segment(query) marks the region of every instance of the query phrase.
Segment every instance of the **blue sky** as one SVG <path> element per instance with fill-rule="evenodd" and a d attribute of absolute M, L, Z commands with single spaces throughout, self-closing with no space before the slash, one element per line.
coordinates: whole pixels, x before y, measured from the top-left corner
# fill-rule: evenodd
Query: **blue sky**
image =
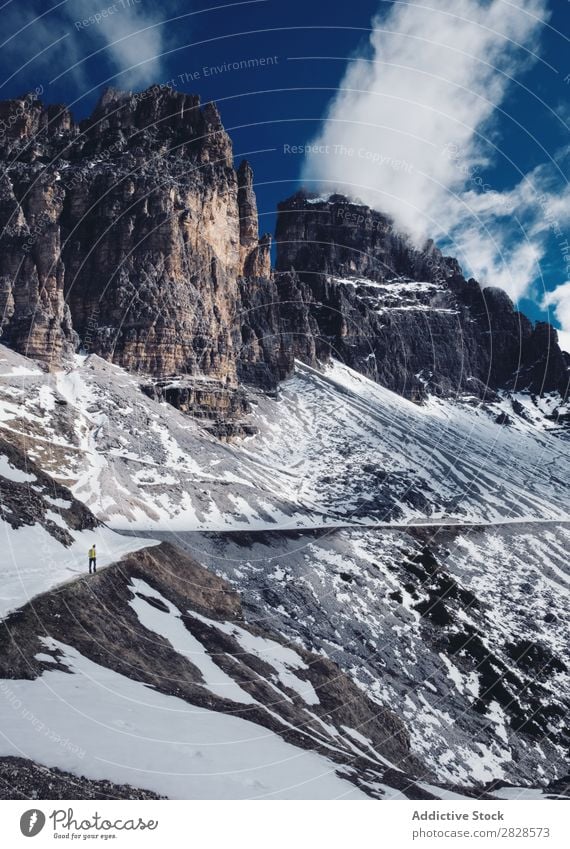
<path fill-rule="evenodd" d="M 276 205 L 302 182 L 323 193 L 340 188 L 391 214 L 420 242 L 428 234 L 460 259 L 465 271 L 489 285 L 502 285 L 531 317 L 549 317 L 563 331 L 565 347 L 570 348 L 570 255 L 566 247 L 570 217 L 568 122 L 570 118 L 570 4 L 564 0 L 417 0 L 413 3 L 360 0 L 333 4 L 319 0 L 256 0 L 238 3 L 132 0 L 26 0 L 1 4 L 0 85 L 3 99 L 42 87 L 44 102 L 69 102 L 78 117 L 88 115 L 105 84 L 138 91 L 157 81 L 217 101 L 238 158 L 246 155 L 254 167 L 262 230 L 273 231 Z M 252 67 L 233 70 L 230 65 L 249 61 Z M 316 146 L 308 156 L 301 151 L 308 143 Z"/>

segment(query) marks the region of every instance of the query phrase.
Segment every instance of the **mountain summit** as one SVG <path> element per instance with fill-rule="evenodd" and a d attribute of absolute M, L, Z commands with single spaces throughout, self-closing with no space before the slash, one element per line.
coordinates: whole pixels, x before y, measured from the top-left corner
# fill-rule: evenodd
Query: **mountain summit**
<path fill-rule="evenodd" d="M 418 251 L 385 215 L 336 195 L 324 200 L 301 191 L 279 206 L 276 270 L 270 268 L 270 237 L 260 238 L 252 168 L 246 161 L 234 170 L 231 144 L 215 106 L 160 85 L 137 94 L 107 89 L 90 118 L 77 125 L 64 107 L 44 106 L 37 100 L 3 102 L 0 114 L 21 116 L 0 139 L 0 156 L 5 164 L 0 184 L 0 302 L 3 343 L 54 366 L 76 350 L 95 353 L 130 370 L 161 378 L 175 374 L 217 381 L 224 392 L 243 383 L 270 389 L 292 372 L 295 357 L 313 366 L 333 355 L 390 389 L 418 401 L 428 394 L 490 396 L 500 389 L 567 394 L 569 358 L 560 351 L 554 329 L 544 323 L 533 324 L 515 309 L 503 291 L 465 280 L 455 259 L 444 257 L 431 241 Z"/>

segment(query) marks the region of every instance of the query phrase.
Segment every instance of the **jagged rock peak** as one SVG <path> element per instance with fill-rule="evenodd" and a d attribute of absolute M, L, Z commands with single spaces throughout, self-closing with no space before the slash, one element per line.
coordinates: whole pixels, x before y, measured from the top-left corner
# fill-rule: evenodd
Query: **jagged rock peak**
<path fill-rule="evenodd" d="M 146 118 L 153 116 L 164 119 L 168 117 L 180 118 L 190 110 L 199 111 L 201 107 L 199 96 L 182 92 L 165 85 L 154 85 L 144 90 L 136 93 L 111 87 L 106 88 L 101 95 L 90 117 L 86 120 L 85 125 L 89 126 L 104 118 L 113 119 L 114 124 L 127 126 L 134 123 L 140 127 L 146 126 Z"/>
<path fill-rule="evenodd" d="M 238 193 L 238 198 L 240 218 L 240 242 L 245 247 L 250 248 L 258 243 L 258 217 L 257 204 L 255 194 L 253 187 L 253 171 L 248 161 L 243 159 L 237 171 L 238 183 L 239 190 Z"/>
<path fill-rule="evenodd" d="M 270 254 L 271 242 L 271 235 L 265 234 L 260 240 L 257 203 L 254 187 L 254 176 L 252 167 L 247 160 L 242 160 L 237 171 L 240 232 L 240 259 L 243 270 L 243 276 L 254 278 L 268 278 L 271 274 L 271 258 Z"/>
<path fill-rule="evenodd" d="M 134 93 L 111 88 L 104 91 L 91 116 L 81 124 L 82 131 L 90 140 L 103 138 L 107 143 L 114 134 L 128 143 L 140 145 L 143 149 L 158 148 L 161 155 L 173 153 L 212 162 L 220 162 L 228 167 L 232 167 L 232 148 L 231 141 L 223 128 L 220 115 L 215 104 L 211 102 L 201 105 L 199 95 L 183 93 L 165 85 L 154 85 L 141 92 Z M 170 142 L 170 146 L 163 144 Z"/>
<path fill-rule="evenodd" d="M 112 86 L 108 86 L 103 91 L 93 112 L 92 117 L 97 114 L 103 114 L 111 108 L 127 101 L 133 96 L 133 92 L 119 89 Z"/>
<path fill-rule="evenodd" d="M 70 112 L 66 106 L 61 104 L 44 105 L 38 93 L 33 91 L 15 99 L 0 101 L 0 151 L 25 143 L 36 141 L 45 140 L 46 136 L 57 136 L 77 132 L 77 127 Z"/>
<path fill-rule="evenodd" d="M 397 392 L 417 400 L 430 391 L 448 395 L 459 392 L 483 397 L 501 387 L 532 388 L 535 392 L 567 391 L 568 364 L 548 326 L 535 326 L 515 310 L 504 292 L 466 281 L 457 262 L 428 241 L 420 250 L 383 214 L 338 194 L 323 198 L 302 191 L 280 204 L 277 227 L 277 273 L 270 273 L 270 237 L 259 238 L 253 170 L 246 160 L 234 171 L 231 145 L 214 104 L 160 85 L 139 93 L 106 90 L 91 116 L 78 127 L 62 109 L 32 102 L 11 122 L 11 104 L 4 104 L 4 136 L 0 131 L 0 163 L 9 164 L 0 181 L 0 306 L 2 343 L 53 365 L 79 346 L 131 370 L 159 377 L 181 374 L 199 379 L 206 377 L 234 387 L 239 379 L 270 389 L 291 372 L 295 357 L 315 366 L 332 355 Z"/>
<path fill-rule="evenodd" d="M 113 88 L 105 89 L 90 116 L 79 123 L 75 122 L 69 110 L 63 105 L 44 105 L 37 93 L 15 100 L 0 102 L 0 154 L 9 155 L 16 162 L 39 162 L 45 166 L 60 161 L 74 161 L 85 155 L 93 156 L 103 151 L 115 158 L 128 152 L 180 156 L 204 163 L 209 162 L 232 168 L 233 160 L 231 141 L 223 128 L 218 108 L 211 102 L 201 105 L 199 96 L 178 91 L 164 85 L 154 85 L 141 92 L 124 91 Z"/>

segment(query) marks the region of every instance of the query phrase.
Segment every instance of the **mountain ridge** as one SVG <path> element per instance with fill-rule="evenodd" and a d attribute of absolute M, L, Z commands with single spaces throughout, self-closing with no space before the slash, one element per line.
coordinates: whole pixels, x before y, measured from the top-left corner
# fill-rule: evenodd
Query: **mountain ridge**
<path fill-rule="evenodd" d="M 396 392 L 421 402 L 427 394 L 492 396 L 497 389 L 527 389 L 539 395 L 554 391 L 567 398 L 570 358 L 559 349 L 555 330 L 545 322 L 534 325 L 515 309 L 505 293 L 464 279 L 456 259 L 444 257 L 431 241 L 420 251 L 381 213 L 337 195 L 325 200 L 300 191 L 278 206 L 276 268 L 270 268 L 270 236 L 259 237 L 253 172 L 247 160 L 234 169 L 232 148 L 215 105 L 165 87 L 155 86 L 137 94 L 107 89 L 90 117 L 77 124 L 66 110 L 31 101 L 0 139 L 0 159 L 6 163 L 0 184 L 0 309 L 2 313 L 2 341 L 20 352 L 56 365 L 79 348 L 158 379 L 177 374 L 217 381 L 221 408 L 210 398 L 211 417 L 227 418 L 240 383 L 271 390 L 292 373 L 295 357 L 313 366 L 334 356 Z M 1 103 L 0 115 L 8 116 L 20 101 Z"/>

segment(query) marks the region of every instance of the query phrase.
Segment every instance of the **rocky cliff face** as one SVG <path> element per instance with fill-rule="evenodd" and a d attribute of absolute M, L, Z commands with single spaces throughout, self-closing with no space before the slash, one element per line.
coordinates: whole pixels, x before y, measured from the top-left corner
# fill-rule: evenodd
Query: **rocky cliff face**
<path fill-rule="evenodd" d="M 77 337 L 72 328 L 71 315 L 64 296 L 64 267 L 61 255 L 61 232 L 58 222 L 63 209 L 64 194 L 56 180 L 45 180 L 39 172 L 35 180 L 23 183 L 12 179 L 11 173 L 5 172 L 0 176 L 0 199 L 1 239 L 0 262 L 0 300 L 2 340 L 23 354 L 53 363 L 73 349 L 77 342 Z"/>
<path fill-rule="evenodd" d="M 157 86 L 136 96 L 108 89 L 90 118 L 79 125 L 36 103 L 2 135 L 0 153 L 9 163 L 2 178 L 0 204 L 3 249 L 0 260 L 1 304 L 4 319 L 3 342 L 52 364 L 78 344 L 132 370 L 159 375 L 176 373 L 205 375 L 236 385 L 236 355 L 242 343 L 235 317 L 241 311 L 239 279 L 250 278 L 259 286 L 269 274 L 269 240 L 260 241 L 251 167 L 246 163 L 234 171 L 231 144 L 214 105 L 201 106 L 198 98 Z M 18 108 L 14 101 L 4 106 L 4 113 Z"/>
<path fill-rule="evenodd" d="M 559 348 L 555 330 L 542 322 L 535 326 L 515 308 L 503 290 L 480 287 L 475 280 L 465 280 L 456 259 L 445 256 L 430 242 L 420 251 L 394 229 L 391 221 L 381 214 L 338 195 L 324 201 L 301 192 L 280 205 L 277 229 L 277 269 L 281 274 L 296 271 L 311 318 L 318 325 L 317 350 L 328 350 L 341 360 L 398 393 L 418 400 L 427 389 L 439 395 L 467 393 L 488 398 L 497 388 L 528 389 L 538 394 L 549 391 L 568 392 L 568 359 Z"/>
<path fill-rule="evenodd" d="M 295 357 L 313 366 L 333 356 L 401 394 L 419 401 L 429 391 L 440 395 L 465 394 L 487 397 L 500 387 L 567 393 L 568 364 L 549 325 L 533 325 L 515 310 L 505 293 L 465 280 L 456 261 L 443 255 L 431 242 L 419 251 L 380 213 L 336 195 L 326 201 L 299 193 L 279 206 L 276 272 L 270 268 L 270 237 L 260 239 L 252 169 L 246 161 L 234 170 L 231 145 L 214 104 L 200 105 L 199 98 L 157 86 L 136 95 L 107 89 L 90 118 L 77 125 L 67 110 L 28 98 L 0 104 L 0 160 L 6 164 L 0 179 L 0 304 L 3 344 L 53 365 L 78 348 L 160 381 L 175 376 L 215 382 L 207 397 L 193 389 L 181 395 L 180 405 L 207 418 L 232 416 L 240 405 L 232 401 L 216 407 L 215 398 L 226 399 L 244 382 L 269 391 L 292 372 Z"/>

